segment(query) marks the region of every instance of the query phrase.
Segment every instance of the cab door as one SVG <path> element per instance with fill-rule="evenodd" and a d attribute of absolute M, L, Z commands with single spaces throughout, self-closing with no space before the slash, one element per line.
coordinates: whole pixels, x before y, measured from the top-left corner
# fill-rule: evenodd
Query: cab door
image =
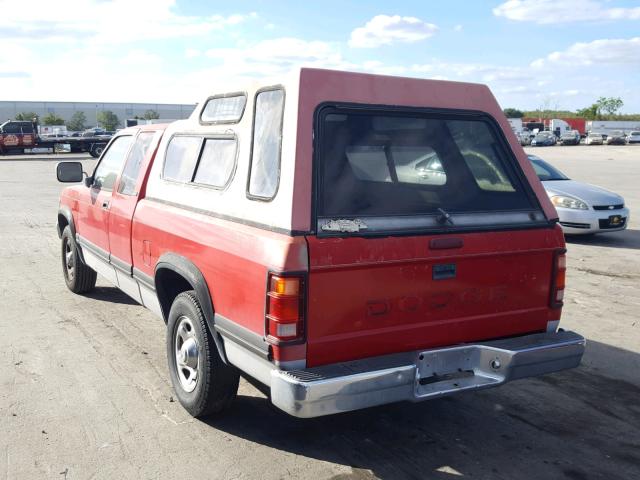
<path fill-rule="evenodd" d="M 109 258 L 109 216 L 112 198 L 112 192 L 131 146 L 133 139 L 133 135 L 123 135 L 114 138 L 101 158 L 92 176 L 92 182 L 85 195 L 80 196 L 78 204 L 76 232 L 77 230 L 78 240 L 82 247 L 85 260 L 89 265 L 115 284 L 115 274 L 108 268 Z"/>
<path fill-rule="evenodd" d="M 115 266 L 131 274 L 132 270 L 131 229 L 134 211 L 141 194 L 145 175 L 162 133 L 161 131 L 149 130 L 140 132 L 135 139 L 128 155 L 117 187 L 112 194 L 109 217 L 109 226 L 108 230 L 111 261 Z"/>

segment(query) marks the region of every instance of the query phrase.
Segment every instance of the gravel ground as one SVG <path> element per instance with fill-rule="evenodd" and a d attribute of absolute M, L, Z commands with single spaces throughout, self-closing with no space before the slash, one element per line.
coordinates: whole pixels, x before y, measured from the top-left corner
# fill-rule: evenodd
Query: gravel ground
<path fill-rule="evenodd" d="M 60 186 L 54 178 L 55 159 L 25 161 L 0 157 L 0 326 L 0 478 L 17 479 L 158 478 L 269 479 L 298 478 L 331 479 L 409 478 L 542 479 L 640 479 L 640 223 L 633 217 L 626 232 L 568 240 L 569 270 L 563 326 L 583 333 L 590 340 L 582 367 L 575 370 L 511 383 L 500 388 L 417 404 L 399 404 L 318 419 L 297 420 L 275 410 L 258 391 L 243 380 L 237 402 L 225 417 L 199 421 L 188 416 L 173 397 L 166 368 L 163 323 L 102 280 L 93 294 L 79 297 L 68 292 L 61 277 L 60 242 L 54 230 Z M 607 187 L 624 195 L 632 212 L 640 212 L 640 147 L 579 146 L 530 149 L 574 178 Z"/>

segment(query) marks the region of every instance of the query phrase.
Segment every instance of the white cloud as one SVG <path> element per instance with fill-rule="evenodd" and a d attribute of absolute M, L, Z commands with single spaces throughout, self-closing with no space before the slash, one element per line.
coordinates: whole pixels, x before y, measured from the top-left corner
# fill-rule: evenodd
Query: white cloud
<path fill-rule="evenodd" d="M 636 20 L 640 19 L 640 7 L 608 7 L 609 3 L 595 0 L 509 0 L 493 9 L 493 15 L 515 21 L 531 22 L 541 24 L 550 24 L 586 21 L 618 20 L 623 19 Z"/>
<path fill-rule="evenodd" d="M 0 34 L 3 38 L 37 42 L 45 40 L 52 42 L 65 42 L 69 43 L 88 42 L 107 45 L 153 39 L 200 36 L 235 25 L 257 16 L 254 12 L 247 15 L 234 14 L 227 17 L 219 15 L 207 16 L 187 16 L 176 13 L 176 0 L 58 0 L 54 2 L 46 0 L 33 0 L 29 2 L 29 8 L 16 8 L 15 2 L 10 0 L 0 0 Z"/>
<path fill-rule="evenodd" d="M 225 72 L 225 76 L 236 77 L 262 78 L 285 74 L 298 66 L 310 66 L 322 68 L 349 68 L 349 64 L 344 61 L 336 44 L 320 41 L 306 41 L 301 39 L 286 37 L 266 40 L 256 43 L 233 48 L 222 48 L 210 49 L 205 52 L 206 57 L 216 60 L 222 64 L 218 68 Z"/>
<path fill-rule="evenodd" d="M 415 64 L 410 67 L 411 72 L 428 76 L 428 78 L 441 77 L 463 81 L 505 85 L 510 84 L 526 83 L 532 78 L 526 68 L 485 64 L 461 63 L 452 63 L 437 60 L 426 64 Z"/>
<path fill-rule="evenodd" d="M 364 27 L 360 27 L 353 30 L 349 42 L 349 46 L 355 48 L 375 48 L 384 45 L 389 45 L 400 42 L 403 43 L 413 43 L 431 37 L 439 29 L 436 25 L 426 22 L 414 17 L 402 17 L 398 15 L 391 16 L 385 15 L 377 15 L 366 23 Z"/>
<path fill-rule="evenodd" d="M 143 49 L 134 49 L 129 51 L 122 59 L 122 63 L 130 65 L 141 65 L 162 64 L 162 57 L 154 53 L 151 53 Z"/>
<path fill-rule="evenodd" d="M 185 57 L 191 59 L 201 57 L 202 53 L 199 49 L 189 48 L 185 50 Z"/>
<path fill-rule="evenodd" d="M 602 39 L 589 42 L 581 42 L 573 44 L 565 50 L 553 52 L 545 57 L 532 61 L 531 66 L 535 68 L 540 68 L 551 65 L 574 66 L 590 66 L 595 64 L 602 65 L 620 65 L 634 67 L 640 67 L 640 36 L 628 39 Z"/>
<path fill-rule="evenodd" d="M 459 32 L 463 30 L 463 26 L 460 24 L 454 26 L 454 31 Z"/>

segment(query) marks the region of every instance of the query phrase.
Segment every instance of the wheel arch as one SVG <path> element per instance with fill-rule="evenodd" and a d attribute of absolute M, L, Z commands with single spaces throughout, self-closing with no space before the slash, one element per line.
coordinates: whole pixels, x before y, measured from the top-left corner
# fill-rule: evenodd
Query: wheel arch
<path fill-rule="evenodd" d="M 223 342 L 215 328 L 214 310 L 209 288 L 203 274 L 193 262 L 185 257 L 174 253 L 165 253 L 159 259 L 155 269 L 154 282 L 164 321 L 167 323 L 171 306 L 177 295 L 185 291 L 194 290 L 202 308 L 208 326 L 221 358 L 223 362 L 228 363 Z"/>

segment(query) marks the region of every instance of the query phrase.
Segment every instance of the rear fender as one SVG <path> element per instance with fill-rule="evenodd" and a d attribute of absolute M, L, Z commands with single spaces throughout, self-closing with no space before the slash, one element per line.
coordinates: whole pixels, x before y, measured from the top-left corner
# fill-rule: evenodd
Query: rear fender
<path fill-rule="evenodd" d="M 207 324 L 215 343 L 221 358 L 226 363 L 228 363 L 224 347 L 224 343 L 217 333 L 215 327 L 214 312 L 209 289 L 205 279 L 202 273 L 195 264 L 185 257 L 172 253 L 165 253 L 160 257 L 155 270 L 155 284 L 163 315 L 165 322 L 167 322 L 171 304 L 167 301 L 168 293 L 162 282 L 158 282 L 158 273 L 164 269 L 172 271 L 184 278 L 196 293 L 198 299 L 202 308 Z"/>

